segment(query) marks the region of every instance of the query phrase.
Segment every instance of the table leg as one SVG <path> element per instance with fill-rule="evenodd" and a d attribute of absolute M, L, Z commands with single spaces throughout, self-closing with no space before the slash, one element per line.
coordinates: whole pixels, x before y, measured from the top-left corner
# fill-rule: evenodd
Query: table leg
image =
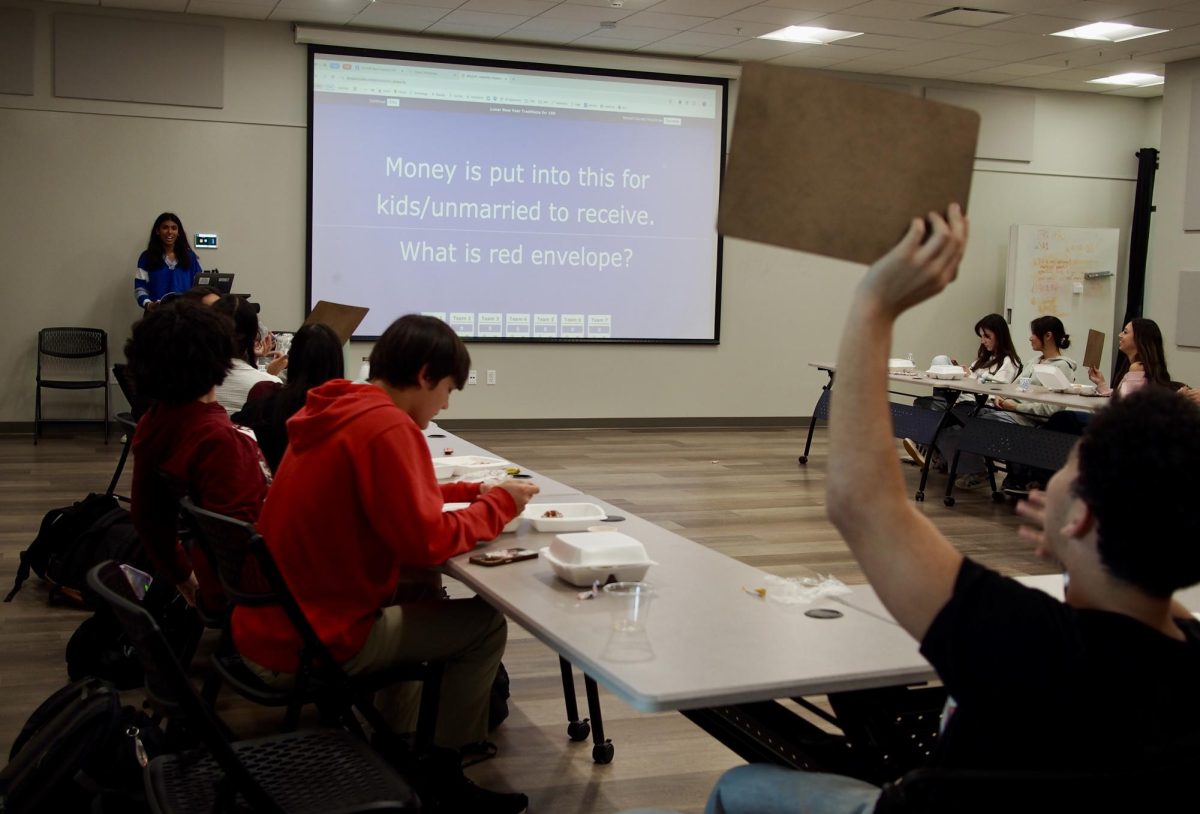
<path fill-rule="evenodd" d="M 814 409 L 810 420 L 804 452 L 798 459 L 799 464 L 806 465 L 809 455 L 816 422 L 821 411 L 822 399 L 827 401 L 828 393 L 832 387 L 834 379 L 834 372 L 830 370 L 825 370 L 829 378 L 827 383 L 822 388 L 822 392 Z"/>
<path fill-rule="evenodd" d="M 614 747 L 610 739 L 605 739 L 597 685 L 593 678 L 584 675 L 589 714 L 592 724 L 593 748 L 592 753 L 594 762 L 601 764 L 609 764 L 614 758 Z"/>
<path fill-rule="evenodd" d="M 568 721 L 568 735 L 571 741 L 576 742 L 586 740 L 590 733 L 591 729 L 588 719 L 579 720 L 572 669 L 571 665 L 564 657 L 559 657 L 565 705 Z"/>

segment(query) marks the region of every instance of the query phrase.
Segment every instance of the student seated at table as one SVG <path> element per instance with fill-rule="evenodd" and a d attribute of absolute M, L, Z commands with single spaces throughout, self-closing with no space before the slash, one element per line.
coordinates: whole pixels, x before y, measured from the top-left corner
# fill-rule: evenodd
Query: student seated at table
<path fill-rule="evenodd" d="M 1112 387 L 1108 386 L 1102 373 L 1095 368 L 1088 368 L 1089 379 L 1097 386 L 1100 395 L 1118 397 L 1128 395 L 1150 384 L 1165 387 L 1172 387 L 1171 377 L 1167 369 L 1161 331 L 1155 321 L 1144 318 L 1135 318 L 1125 325 L 1118 336 L 1118 349 L 1120 353 Z"/>
<path fill-rule="evenodd" d="M 217 390 L 217 402 L 231 415 L 243 407 L 252 388 L 261 382 L 283 383 L 279 377 L 258 369 L 256 348 L 259 340 L 259 324 L 257 308 L 244 297 L 230 294 L 221 297 L 211 308 L 229 317 L 234 324 L 235 351 L 228 374 Z"/>
<path fill-rule="evenodd" d="M 1015 380 L 1022 370 L 1022 363 L 1016 352 L 1007 323 L 1001 315 L 993 313 L 982 317 L 974 326 L 974 333 L 980 340 L 976 358 L 970 366 L 962 366 L 966 374 L 982 383 L 1008 384 Z M 947 466 L 953 458 L 956 448 L 957 426 L 953 425 L 944 429 L 939 438 L 938 458 Z M 917 398 L 914 405 L 928 409 L 946 410 L 953 400 L 947 396 L 949 392 L 935 387 L 934 396 Z M 905 438 L 902 444 L 917 466 L 924 466 L 924 450 L 911 439 Z M 982 459 L 978 459 L 979 469 L 983 468 Z M 973 459 L 968 459 L 969 466 Z"/>
<path fill-rule="evenodd" d="M 125 349 L 128 372 L 140 397 L 151 400 L 152 406 L 138 420 L 132 443 L 134 466 L 131 493 L 131 513 L 136 530 L 163 584 L 176 586 L 190 604 L 199 603 L 210 612 L 224 603 L 218 580 L 197 550 L 192 558 L 178 540 L 178 501 L 183 490 L 205 508 L 248 521 L 255 521 L 267 491 L 266 470 L 256 443 L 250 436 L 234 427 L 224 409 L 216 401 L 216 390 L 227 374 L 233 353 L 233 329 L 227 317 L 193 301 L 182 298 L 147 311 L 143 319 L 134 325 Z"/>
<path fill-rule="evenodd" d="M 1078 363 L 1062 354 L 1070 345 L 1070 339 L 1061 320 L 1052 314 L 1032 319 L 1029 339 L 1032 350 L 1040 354 L 1027 371 L 1027 375 L 1038 365 L 1050 365 L 1059 369 L 1070 383 L 1075 381 Z M 1045 418 L 1063 409 L 1050 403 L 997 397 L 992 406 L 1003 412 L 995 416 L 998 420 L 1005 420 L 1025 426 L 1033 426 L 1038 423 L 1037 418 Z"/>
<path fill-rule="evenodd" d="M 1097 414 L 1063 469 L 1019 510 L 1031 523 L 1020 532 L 1044 556 L 1060 563 L 1070 578 L 1064 602 L 1005 577 L 961 555 L 910 500 L 892 449 L 885 371 L 894 322 L 906 310 L 938 293 L 955 278 L 968 227 L 957 205 L 950 206 L 948 220 L 931 213 L 932 233 L 924 243 L 926 225 L 915 219 L 903 240 L 868 271 L 852 304 L 838 359 L 838 402 L 831 415 L 826 510 L 890 614 L 916 639 L 956 703 L 931 760 L 935 766 L 965 769 L 1096 773 L 1152 766 L 1182 738 L 1200 733 L 1200 624 L 1172 600 L 1173 592 L 1200 581 L 1200 516 L 1193 508 L 1200 454 L 1200 408 L 1164 390 L 1153 389 L 1123 399 Z M 718 782 L 708 805 L 709 814 L 824 814 L 873 811 L 881 789 L 858 779 L 754 764 L 733 769 Z M 862 511 L 861 483 L 872 482 L 871 511 Z M 1104 714 L 1116 698 L 1122 708 L 1118 714 Z"/>
<path fill-rule="evenodd" d="M 288 444 L 258 526 L 290 589 L 322 640 L 350 675 L 370 674 L 400 663 L 436 660 L 445 664 L 434 743 L 455 750 L 485 739 L 490 691 L 506 643 L 505 617 L 478 598 L 395 603 L 396 586 L 404 570 L 434 567 L 495 537 L 538 490 L 535 485 L 510 480 L 494 486 L 471 483 L 438 484 L 423 429 L 466 382 L 471 359 L 464 344 L 447 324 L 430 316 L 408 315 L 394 322 L 375 345 L 370 357 L 370 381 L 361 385 L 337 378 L 309 391 L 305 406 L 288 421 Z M 288 682 L 297 668 L 301 643 L 279 607 L 237 607 L 233 616 L 234 640 L 250 667 L 269 683 Z M 441 789 L 443 811 L 520 812 L 528 805 L 524 795 L 491 793 L 473 786 L 461 776 L 458 752 L 453 753 L 453 787 Z M 411 731 L 416 709 L 404 684 L 376 694 L 376 703 L 397 733 Z M 472 502 L 462 511 L 443 512 L 444 502 Z"/>
<path fill-rule="evenodd" d="M 295 335 L 289 352 L 288 381 L 282 385 L 267 381 L 256 384 L 251 390 L 243 407 L 231 417 L 234 422 L 253 430 L 268 464 L 273 472 L 277 469 L 288 444 L 286 423 L 304 404 L 309 390 L 330 380 L 344 378 L 344 364 L 342 346 L 335 332 L 327 325 L 314 323 L 302 327 Z"/>

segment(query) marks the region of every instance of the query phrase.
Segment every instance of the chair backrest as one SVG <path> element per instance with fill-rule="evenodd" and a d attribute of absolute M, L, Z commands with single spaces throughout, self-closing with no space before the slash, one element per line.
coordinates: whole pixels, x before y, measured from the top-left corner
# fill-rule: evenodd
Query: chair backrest
<path fill-rule="evenodd" d="M 125 573 L 116 562 L 107 559 L 88 572 L 88 586 L 113 612 L 141 661 L 146 673 L 146 694 L 155 709 L 172 718 L 182 718 L 189 731 L 198 736 L 226 775 L 256 810 L 278 812 L 283 810 L 254 780 L 229 745 L 233 738 L 229 730 L 203 701 L 171 650 L 171 645 L 153 617 L 136 599 Z"/>
<path fill-rule="evenodd" d="M 54 327 L 41 329 L 38 335 L 38 349 L 41 354 L 61 358 L 83 358 L 100 356 L 107 354 L 107 339 L 105 330 L 90 328 Z"/>
<path fill-rule="evenodd" d="M 216 568 L 227 598 L 235 605 L 258 606 L 276 605 L 282 608 L 302 642 L 301 662 L 306 668 L 316 666 L 332 678 L 343 676 L 341 668 L 317 635 L 289 588 L 263 539 L 252 524 L 198 507 L 186 496 L 179 501 L 183 514 L 192 520 L 196 542 Z"/>

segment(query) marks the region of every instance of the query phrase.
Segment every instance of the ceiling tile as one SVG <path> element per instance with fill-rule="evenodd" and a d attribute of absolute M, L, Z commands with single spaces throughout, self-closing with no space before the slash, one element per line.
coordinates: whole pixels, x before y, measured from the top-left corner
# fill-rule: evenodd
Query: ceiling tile
<path fill-rule="evenodd" d="M 720 59 L 727 59 L 733 61 L 766 61 L 796 51 L 794 44 L 770 40 L 752 39 L 729 47 L 720 49 L 710 53 L 710 57 Z"/>
<path fill-rule="evenodd" d="M 190 0 L 187 7 L 188 14 L 220 16 L 235 18 L 254 19 L 265 20 L 276 5 L 276 0 Z"/>
<path fill-rule="evenodd" d="M 597 22 L 620 20 L 632 14 L 636 11 L 628 8 L 613 8 L 609 6 L 596 6 L 567 3 L 561 3 L 541 14 L 539 18 Z"/>
<path fill-rule="evenodd" d="M 445 16 L 449 9 L 379 2 L 370 5 L 353 19 L 353 24 L 374 27 L 393 27 L 403 30 L 421 30 Z"/>
<path fill-rule="evenodd" d="M 822 12 L 806 11 L 765 6 L 761 5 L 740 10 L 724 19 L 741 20 L 770 24 L 777 28 L 789 25 L 801 25 L 822 16 Z"/>
<path fill-rule="evenodd" d="M 723 18 L 696 27 L 690 30 L 699 32 L 724 34 L 746 38 L 755 38 L 779 28 L 775 25 Z"/>
<path fill-rule="evenodd" d="M 644 27 L 656 28 L 677 31 L 683 31 L 708 22 L 712 19 L 708 17 L 658 13 L 654 10 L 649 10 L 630 15 L 626 20 L 632 24 Z"/>
<path fill-rule="evenodd" d="M 733 13 L 739 10 L 756 4 L 759 0 L 663 0 L 654 5 L 654 11 L 662 13 L 700 16 L 709 17 L 722 17 Z"/>
<path fill-rule="evenodd" d="M 557 3 L 552 0 L 469 0 L 458 7 L 462 10 L 521 15 L 528 17 L 534 16 L 554 7 Z"/>

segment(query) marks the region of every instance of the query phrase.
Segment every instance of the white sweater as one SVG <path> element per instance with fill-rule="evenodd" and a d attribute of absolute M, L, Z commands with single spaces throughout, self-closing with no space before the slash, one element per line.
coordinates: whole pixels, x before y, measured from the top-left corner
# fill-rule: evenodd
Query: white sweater
<path fill-rule="evenodd" d="M 233 359 L 232 368 L 227 375 L 223 383 L 216 388 L 217 400 L 230 415 L 242 409 L 245 404 L 250 389 L 259 382 L 266 381 L 281 383 L 281 379 L 270 374 L 260 371 L 241 359 Z"/>

